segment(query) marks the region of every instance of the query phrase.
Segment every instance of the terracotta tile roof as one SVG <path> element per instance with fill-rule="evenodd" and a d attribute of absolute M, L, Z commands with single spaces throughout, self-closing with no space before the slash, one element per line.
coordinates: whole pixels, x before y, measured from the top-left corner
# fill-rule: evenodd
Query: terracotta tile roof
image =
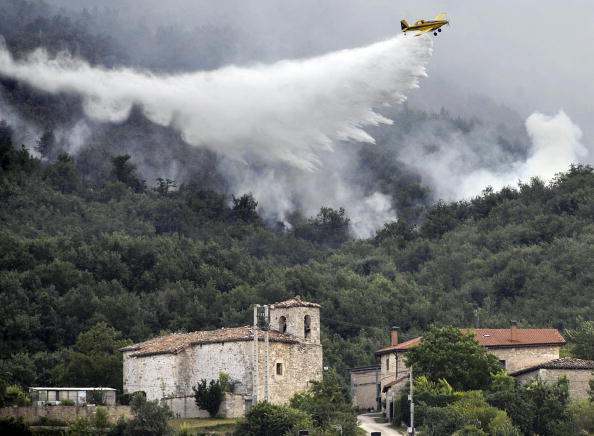
<path fill-rule="evenodd" d="M 374 354 L 379 355 L 391 352 L 405 351 L 408 349 L 419 344 L 423 337 L 418 337 L 407 341 L 403 342 L 396 345 L 397 346 L 393 346 L 387 347 L 379 350 Z"/>
<path fill-rule="evenodd" d="M 162 354 L 176 354 L 194 345 L 213 343 L 248 341 L 253 340 L 253 334 L 254 328 L 250 326 L 233 328 L 226 328 L 210 331 L 201 331 L 189 333 L 175 334 L 154 338 L 144 342 L 131 345 L 120 349 L 120 351 L 135 351 L 130 355 L 135 357 Z M 299 341 L 294 337 L 275 330 L 269 330 L 269 340 L 273 342 L 298 343 Z M 258 334 L 260 340 L 264 340 L 264 331 L 260 329 Z"/>
<path fill-rule="evenodd" d="M 541 345 L 564 345 L 566 341 L 557 329 L 515 329 L 513 338 L 512 340 L 511 329 L 459 329 L 464 333 L 473 333 L 477 341 L 484 346 L 488 348 L 502 348 L 527 347 Z M 421 342 L 422 336 L 408 341 L 376 351 L 376 355 L 379 355 L 391 352 L 405 351 Z"/>
<path fill-rule="evenodd" d="M 510 375 L 515 376 L 541 369 L 555 369 L 578 370 L 585 370 L 592 371 L 594 368 L 594 361 L 574 358 L 566 357 L 552 360 L 544 363 L 520 370 L 510 374 Z"/>
<path fill-rule="evenodd" d="M 295 296 L 297 297 L 291 299 L 280 302 L 275 303 L 271 305 L 277 308 L 303 307 L 313 307 L 318 308 L 322 307 L 319 304 L 310 302 L 302 301 L 299 296 Z"/>

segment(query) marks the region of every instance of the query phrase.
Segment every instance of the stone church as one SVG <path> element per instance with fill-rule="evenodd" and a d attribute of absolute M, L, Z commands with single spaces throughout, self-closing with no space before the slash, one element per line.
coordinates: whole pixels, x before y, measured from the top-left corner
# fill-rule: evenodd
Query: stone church
<path fill-rule="evenodd" d="M 196 407 L 192 388 L 202 379 L 218 379 L 220 371 L 227 373 L 235 384 L 234 392 L 226 395 L 219 414 L 231 417 L 243 416 L 254 402 L 265 400 L 279 404 L 287 402 L 295 393 L 307 391 L 310 381 L 322 379 L 322 347 L 320 341 L 320 305 L 295 298 L 268 306 L 269 314 L 268 340 L 266 340 L 266 328 L 248 326 L 163 336 L 122 348 L 123 356 L 123 378 L 124 392 L 145 391 L 149 400 L 159 400 L 169 406 L 177 416 L 186 418 L 209 416 L 206 412 Z"/>

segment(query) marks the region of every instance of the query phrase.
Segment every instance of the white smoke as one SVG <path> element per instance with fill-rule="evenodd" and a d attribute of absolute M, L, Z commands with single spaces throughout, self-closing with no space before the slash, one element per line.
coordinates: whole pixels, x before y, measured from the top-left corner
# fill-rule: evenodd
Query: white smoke
<path fill-rule="evenodd" d="M 86 62 L 64 54 L 51 59 L 44 50 L 35 50 L 25 61 L 15 61 L 5 47 L 0 48 L 0 72 L 51 93 L 72 92 L 82 95 L 86 114 L 95 121 L 121 122 L 127 118 L 133 105 L 138 104 L 147 118 L 160 125 L 170 125 L 179 130 L 189 144 L 206 147 L 235 159 L 249 161 L 255 156 L 265 161 L 282 162 L 312 171 L 319 163 L 319 151 L 332 149 L 335 140 L 374 141 L 361 127 L 391 122 L 375 112 L 372 108 L 403 101 L 407 90 L 417 86 L 419 78 L 425 75 L 424 67 L 431 54 L 431 40 L 427 38 L 409 38 L 397 37 L 367 47 L 341 51 L 310 59 L 294 61 L 283 61 L 270 65 L 259 65 L 249 68 L 229 66 L 215 71 L 170 75 L 158 75 L 126 68 L 112 69 L 91 66 Z"/>
<path fill-rule="evenodd" d="M 122 122 L 127 118 L 133 105 L 137 105 L 147 118 L 155 123 L 176 128 L 190 145 L 209 148 L 231 159 L 224 164 L 237 192 L 252 191 L 260 203 L 263 213 L 270 218 L 282 221 L 298 207 L 307 214 L 315 214 L 321 206 L 344 207 L 351 219 L 356 236 L 367 237 L 387 220 L 396 217 L 388 198 L 380 193 L 366 193 L 348 181 L 346 172 L 353 163 L 354 154 L 350 151 L 338 150 L 332 153 L 339 142 L 375 142 L 362 128 L 392 121 L 375 112 L 374 108 L 403 102 L 407 91 L 418 86 L 419 79 L 425 75 L 425 66 L 432 53 L 432 41 L 429 37 L 405 38 L 400 36 L 365 47 L 340 51 L 313 58 L 246 67 L 228 66 L 215 71 L 168 75 L 158 75 L 128 68 L 110 69 L 94 66 L 65 54 L 53 58 L 40 48 L 21 61 L 14 60 L 4 45 L 0 45 L 0 73 L 18 79 L 47 92 L 55 93 L 66 92 L 80 94 L 87 117 L 97 122 Z"/>
<path fill-rule="evenodd" d="M 551 179 L 555 174 L 567 170 L 570 165 L 582 162 L 587 155 L 587 149 L 580 142 L 582 135 L 580 128 L 572 122 L 565 112 L 561 110 L 556 116 L 548 116 L 535 112 L 526 119 L 525 126 L 531 142 L 527 158 L 502 164 L 494 143 L 480 143 L 488 140 L 488 135 L 481 131 L 478 136 L 443 135 L 437 138 L 418 138 L 414 141 L 417 145 L 426 141 L 438 144 L 437 150 L 430 153 L 423 153 L 408 147 L 401 154 L 402 160 L 418 170 L 423 176 L 424 180 L 432 186 L 439 197 L 448 200 L 466 199 L 479 194 L 485 187 L 490 186 L 497 190 L 507 186 L 515 186 L 519 181 L 528 182 L 533 176 L 546 180 Z M 499 162 L 499 169 L 489 169 L 480 164 L 480 153 L 487 153 L 490 148 L 494 156 L 489 156 L 487 160 Z"/>

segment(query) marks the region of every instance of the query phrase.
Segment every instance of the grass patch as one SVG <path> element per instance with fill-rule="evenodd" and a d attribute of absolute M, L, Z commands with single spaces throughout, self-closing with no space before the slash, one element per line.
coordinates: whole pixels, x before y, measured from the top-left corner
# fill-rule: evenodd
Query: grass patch
<path fill-rule="evenodd" d="M 378 417 L 375 417 L 373 418 L 376 423 L 387 423 L 389 422 L 388 419 L 382 416 Z"/>
<path fill-rule="evenodd" d="M 176 430 L 179 430 L 182 426 L 187 429 L 188 429 L 191 434 L 196 435 L 210 434 L 217 435 L 223 435 L 228 434 L 234 431 L 237 423 L 239 419 L 233 418 L 195 418 L 193 419 L 174 419 L 169 421 L 170 425 Z"/>

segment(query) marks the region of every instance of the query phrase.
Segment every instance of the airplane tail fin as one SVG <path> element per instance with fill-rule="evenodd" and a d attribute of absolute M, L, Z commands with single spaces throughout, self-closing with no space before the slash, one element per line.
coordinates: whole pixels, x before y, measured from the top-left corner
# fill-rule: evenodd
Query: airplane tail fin
<path fill-rule="evenodd" d="M 407 29 L 409 26 L 406 20 L 401 20 L 401 28 L 403 31 Z"/>

